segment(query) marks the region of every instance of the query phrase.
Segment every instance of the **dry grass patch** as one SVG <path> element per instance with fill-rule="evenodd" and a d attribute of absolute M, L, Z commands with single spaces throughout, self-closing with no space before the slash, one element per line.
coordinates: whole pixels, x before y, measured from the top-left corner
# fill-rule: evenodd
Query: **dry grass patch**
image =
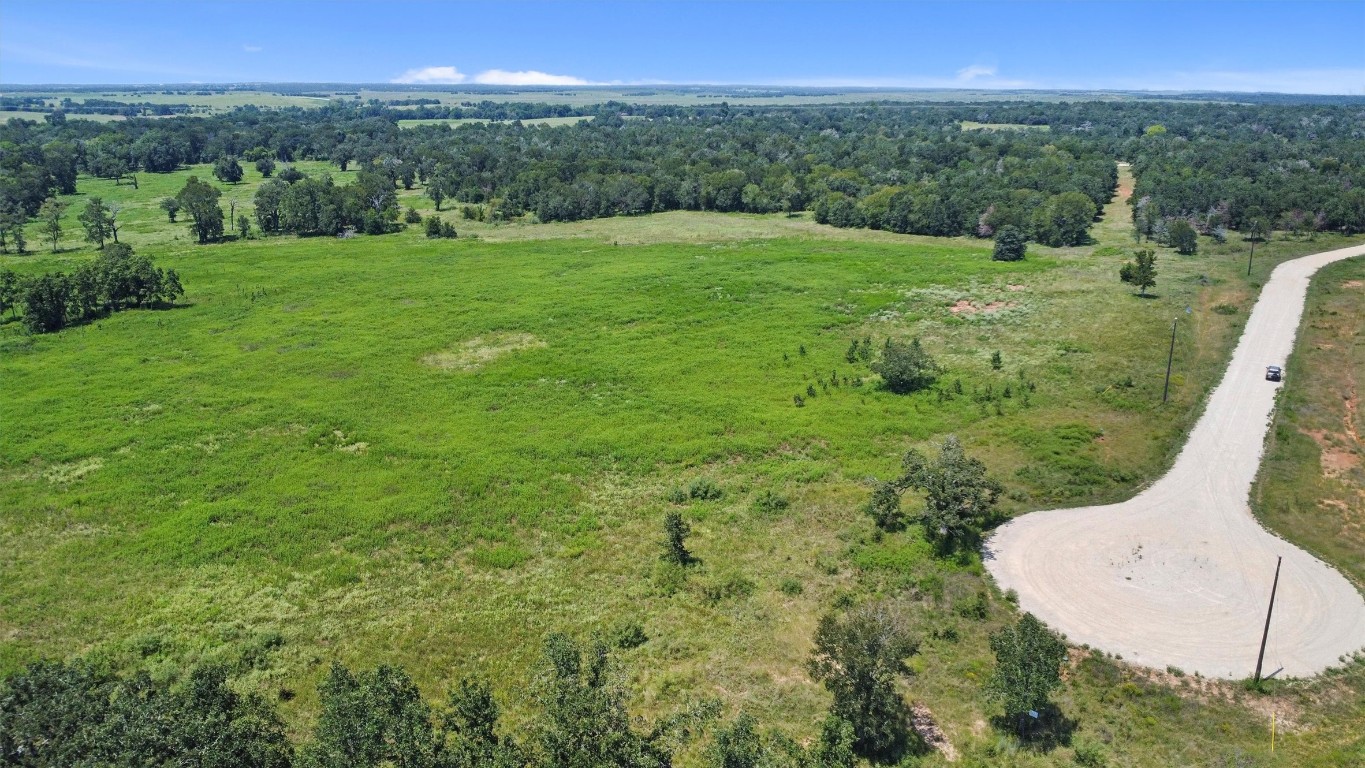
<path fill-rule="evenodd" d="M 471 371 L 480 368 L 485 364 L 508 353 L 526 349 L 545 347 L 546 343 L 528 333 L 493 333 L 475 337 L 465 341 L 456 347 L 422 356 L 421 362 L 427 365 L 445 370 Z"/>

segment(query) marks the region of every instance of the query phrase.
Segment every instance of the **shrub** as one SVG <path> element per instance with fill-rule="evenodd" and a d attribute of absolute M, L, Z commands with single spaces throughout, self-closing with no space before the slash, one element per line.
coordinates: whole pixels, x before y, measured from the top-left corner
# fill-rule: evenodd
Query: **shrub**
<path fill-rule="evenodd" d="M 756 497 L 753 503 L 754 510 L 762 514 L 776 514 L 781 512 L 789 507 L 790 503 L 787 499 L 775 493 L 769 489 L 766 489 Z"/>
<path fill-rule="evenodd" d="M 666 513 L 664 522 L 665 538 L 663 542 L 663 559 L 667 562 L 685 566 L 692 561 L 692 556 L 685 546 L 685 539 L 691 534 L 690 526 L 678 510 L 671 510 Z"/>
<path fill-rule="evenodd" d="M 698 478 L 691 483 L 688 488 L 688 495 L 692 500 L 711 501 L 720 499 L 723 495 L 723 490 L 715 483 L 707 478 Z"/>
<path fill-rule="evenodd" d="M 975 595 L 959 602 L 956 607 L 957 614 L 966 618 L 981 620 L 987 618 L 989 610 L 989 596 L 985 590 L 979 590 Z"/>
<path fill-rule="evenodd" d="M 916 337 L 908 343 L 887 339 L 880 358 L 871 365 L 872 369 L 881 376 L 887 389 L 898 394 L 918 391 L 932 385 L 941 369 L 922 347 L 920 340 Z"/>
<path fill-rule="evenodd" d="M 648 638 L 641 623 L 635 620 L 627 620 L 613 627 L 608 634 L 609 643 L 619 649 L 630 649 L 638 647 L 647 642 Z"/>
<path fill-rule="evenodd" d="M 737 571 L 731 570 L 714 576 L 704 581 L 700 587 L 702 595 L 707 601 L 713 603 L 736 597 L 747 597 L 755 591 L 755 583 L 745 575 Z"/>
<path fill-rule="evenodd" d="M 1075 764 L 1089 768 L 1103 768 L 1107 763 L 1106 755 L 1102 744 L 1087 736 L 1079 736 L 1073 742 Z"/>
<path fill-rule="evenodd" d="M 994 248 L 992 256 L 993 260 L 1010 262 L 1024 260 L 1026 253 L 1026 240 L 1018 228 L 1011 225 L 1004 225 L 996 232 Z"/>
<path fill-rule="evenodd" d="M 786 577 L 780 582 L 779 589 L 783 594 L 790 596 L 800 595 L 803 591 L 803 584 L 798 580 L 791 577 Z"/>
<path fill-rule="evenodd" d="M 421 214 L 413 207 L 409 206 L 406 210 L 404 216 L 404 221 L 409 224 L 417 224 L 423 221 Z"/>

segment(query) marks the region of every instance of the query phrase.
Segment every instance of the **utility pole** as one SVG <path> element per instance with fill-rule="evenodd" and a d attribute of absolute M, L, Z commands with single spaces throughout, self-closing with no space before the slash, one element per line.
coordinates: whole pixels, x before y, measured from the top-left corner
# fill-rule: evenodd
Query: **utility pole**
<path fill-rule="evenodd" d="M 1168 365 L 1166 371 L 1162 402 L 1166 404 L 1168 396 L 1170 379 L 1173 361 L 1173 354 L 1176 335 L 1176 326 L 1179 318 L 1173 319 L 1171 336 L 1170 349 L 1168 355 Z"/>
<path fill-rule="evenodd" d="M 1262 666 L 1268 635 L 1278 582 L 1278 579 L 1282 558 L 1277 556 L 1277 565 L 1270 600 L 1257 662 L 1254 675 L 1254 683 L 1260 683 Z"/>

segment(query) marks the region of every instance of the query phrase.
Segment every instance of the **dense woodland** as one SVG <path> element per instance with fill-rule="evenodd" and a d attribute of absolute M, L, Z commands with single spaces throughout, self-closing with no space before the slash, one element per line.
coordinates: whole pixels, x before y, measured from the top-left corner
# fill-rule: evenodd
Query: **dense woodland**
<path fill-rule="evenodd" d="M 1139 236 L 1162 237 L 1177 218 L 1211 237 L 1250 225 L 1297 230 L 1365 231 L 1365 110 L 1357 105 L 1247 105 L 1168 102 L 1007 103 L 986 105 L 886 104 L 762 108 L 601 105 L 577 126 L 527 126 L 518 121 L 400 128 L 398 120 L 429 114 L 507 119 L 562 115 L 576 110 L 546 104 L 398 108 L 372 103 L 271 111 L 246 107 L 221 116 L 93 123 L 51 112 L 43 123 L 13 119 L 0 129 L 0 230 L 12 231 L 54 194 L 74 192 L 78 173 L 117 179 L 139 173 L 162 173 L 195 163 L 254 162 L 263 170 L 302 159 L 330 160 L 341 170 L 360 168 L 359 188 L 345 193 L 326 178 L 290 194 L 275 184 L 258 201 L 258 221 L 265 232 L 334 233 L 350 228 L 377 234 L 394 228 L 398 213 L 393 189 L 422 187 L 435 200 L 483 204 L 497 219 L 528 216 L 555 221 L 677 210 L 766 212 L 812 210 L 822 223 L 930 235 L 991 237 L 1000 226 L 1012 225 L 1032 240 L 1051 245 L 1075 245 L 1116 185 L 1115 159 L 1131 161 L 1138 181 L 1133 199 Z M 1014 130 L 963 130 L 963 121 L 1019 126 Z M 285 185 L 301 179 L 282 173 Z"/>

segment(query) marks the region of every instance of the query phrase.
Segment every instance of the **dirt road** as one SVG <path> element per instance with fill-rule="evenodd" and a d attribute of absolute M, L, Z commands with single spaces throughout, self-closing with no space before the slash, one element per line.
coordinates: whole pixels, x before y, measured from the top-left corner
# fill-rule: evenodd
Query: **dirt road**
<path fill-rule="evenodd" d="M 1365 245 L 1297 258 L 1277 266 L 1263 290 L 1225 374 L 1170 472 L 1132 500 L 1113 505 L 1038 512 L 1019 517 L 998 529 L 985 546 L 986 565 L 1002 589 L 1016 589 L 1021 609 L 1032 612 L 1076 644 L 1088 644 L 1151 667 L 1174 666 L 1211 677 L 1248 678 L 1254 670 L 1277 554 L 1284 557 L 1263 674 L 1302 677 L 1339 664 L 1339 657 L 1365 647 L 1365 600 L 1339 572 L 1263 529 L 1249 511 L 1248 495 L 1260 462 L 1278 384 L 1264 379 L 1265 365 L 1283 365 L 1292 348 L 1311 275 L 1329 262 L 1365 254 Z"/>

